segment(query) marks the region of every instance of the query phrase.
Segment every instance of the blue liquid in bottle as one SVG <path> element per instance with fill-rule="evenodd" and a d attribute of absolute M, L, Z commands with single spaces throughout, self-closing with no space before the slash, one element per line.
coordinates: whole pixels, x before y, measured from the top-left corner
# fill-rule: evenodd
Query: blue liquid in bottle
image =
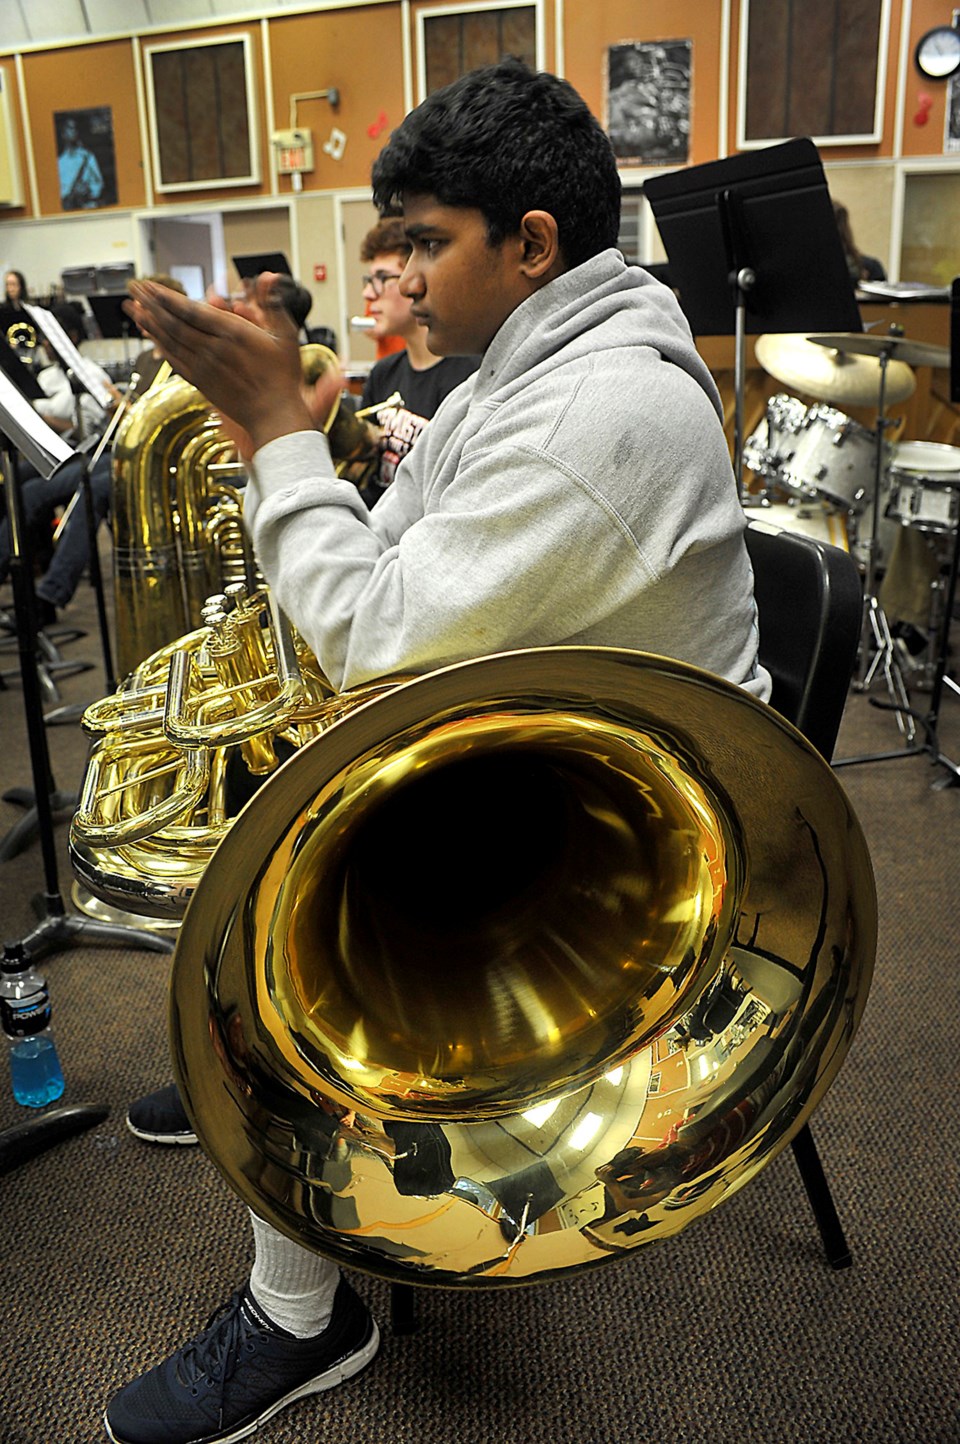
<path fill-rule="evenodd" d="M 10 1062 L 13 1093 L 17 1102 L 28 1107 L 41 1108 L 61 1097 L 64 1091 L 64 1078 L 54 1042 L 49 1035 L 41 1034 L 20 1039 L 12 1043 L 10 1049 Z"/>

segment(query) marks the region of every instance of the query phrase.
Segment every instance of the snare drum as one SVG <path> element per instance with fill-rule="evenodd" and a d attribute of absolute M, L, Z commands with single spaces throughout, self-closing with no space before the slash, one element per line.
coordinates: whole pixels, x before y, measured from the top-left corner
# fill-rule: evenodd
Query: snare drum
<path fill-rule="evenodd" d="M 960 448 L 944 444 L 928 442 L 903 442 L 894 447 L 890 472 L 890 496 L 885 515 L 903 525 L 912 526 L 921 531 L 943 534 L 955 531 L 960 517 Z"/>
<path fill-rule="evenodd" d="M 743 455 L 744 465 L 758 475 L 775 480 L 780 478 L 782 468 L 793 455 L 797 438 L 802 428 L 807 408 L 799 399 L 779 392 L 768 400 L 764 419 L 744 444 Z"/>
<path fill-rule="evenodd" d="M 806 412 L 802 429 L 797 438 L 793 456 L 783 469 L 782 480 L 788 488 L 804 496 L 822 496 L 843 509 L 855 513 L 863 512 L 872 495 L 876 464 L 876 433 L 867 429 L 841 412 L 824 405 L 814 405 Z M 889 454 L 889 445 L 885 444 L 885 452 Z"/>

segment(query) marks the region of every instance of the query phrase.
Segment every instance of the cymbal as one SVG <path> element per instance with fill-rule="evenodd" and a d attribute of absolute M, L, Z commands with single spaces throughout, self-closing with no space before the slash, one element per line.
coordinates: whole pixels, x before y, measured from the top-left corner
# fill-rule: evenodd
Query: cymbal
<path fill-rule="evenodd" d="M 806 338 L 802 335 L 769 333 L 756 338 L 755 351 L 758 361 L 766 372 L 787 386 L 839 406 L 876 406 L 879 400 L 880 380 L 880 362 L 874 357 L 851 356 L 837 350 L 827 350 L 824 344 L 811 344 L 816 338 Z M 913 393 L 916 383 L 909 365 L 901 360 L 887 362 L 884 394 L 887 402 L 894 403 L 905 399 Z"/>
<path fill-rule="evenodd" d="M 834 335 L 814 334 L 807 338 L 820 346 L 834 349 L 843 353 L 878 357 L 884 353 L 909 365 L 917 366 L 946 367 L 950 365 L 950 352 L 948 348 L 925 343 L 911 341 L 907 338 L 883 333 L 847 333 Z"/>

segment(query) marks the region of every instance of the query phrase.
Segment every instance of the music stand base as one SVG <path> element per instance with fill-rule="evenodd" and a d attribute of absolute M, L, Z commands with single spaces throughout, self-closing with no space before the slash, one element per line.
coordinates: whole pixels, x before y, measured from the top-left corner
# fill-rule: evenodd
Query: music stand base
<path fill-rule="evenodd" d="M 3 794 L 3 799 L 10 803 L 27 809 L 25 816 L 11 828 L 0 843 L 0 861 L 7 861 L 21 853 L 39 833 L 39 817 L 34 790 L 25 788 L 12 788 Z M 52 814 L 67 812 L 71 817 L 76 810 L 79 800 L 78 795 L 55 791 L 50 794 L 50 810 Z"/>
<path fill-rule="evenodd" d="M 100 944 L 107 946 L 124 946 L 134 949 L 168 953 L 173 951 L 175 944 L 172 938 L 134 927 L 98 921 L 66 914 L 60 896 L 45 894 L 43 900 L 45 915 L 37 926 L 21 940 L 24 950 L 32 960 L 51 953 L 67 950 L 82 943 Z"/>

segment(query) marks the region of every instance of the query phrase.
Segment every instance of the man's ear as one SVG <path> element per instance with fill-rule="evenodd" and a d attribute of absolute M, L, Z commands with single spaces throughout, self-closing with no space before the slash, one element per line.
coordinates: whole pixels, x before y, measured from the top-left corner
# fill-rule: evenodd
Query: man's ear
<path fill-rule="evenodd" d="M 522 245 L 521 271 L 529 280 L 539 282 L 550 279 L 564 267 L 558 241 L 558 229 L 556 220 L 550 213 L 542 210 L 532 210 L 525 213 L 520 222 L 520 237 Z"/>

